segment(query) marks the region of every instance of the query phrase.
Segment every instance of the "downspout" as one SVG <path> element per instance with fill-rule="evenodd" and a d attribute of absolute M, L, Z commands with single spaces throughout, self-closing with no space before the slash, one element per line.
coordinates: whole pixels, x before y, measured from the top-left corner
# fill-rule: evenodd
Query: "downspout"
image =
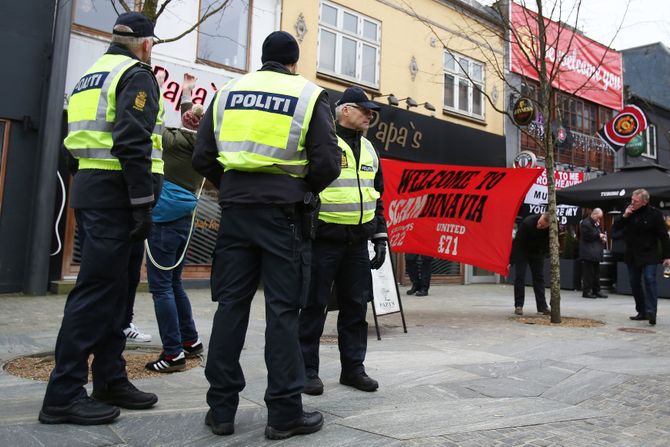
<path fill-rule="evenodd" d="M 58 160 L 62 142 L 61 136 L 63 108 L 73 6 L 73 0 L 57 0 L 53 32 L 53 42 L 46 101 L 42 113 L 39 143 L 39 157 L 36 175 L 37 182 L 33 208 L 29 252 L 24 279 L 24 293 L 31 295 L 45 295 L 48 288 L 51 237 L 54 214 L 54 203 L 56 195 Z"/>

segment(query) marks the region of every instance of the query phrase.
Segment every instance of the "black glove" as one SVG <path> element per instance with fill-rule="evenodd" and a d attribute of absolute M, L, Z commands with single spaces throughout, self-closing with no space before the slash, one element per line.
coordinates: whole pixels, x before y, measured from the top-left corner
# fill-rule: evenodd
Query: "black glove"
<path fill-rule="evenodd" d="M 146 206 L 144 207 L 134 208 L 132 211 L 132 216 L 135 223 L 133 228 L 130 233 L 130 241 L 135 242 L 142 241 L 146 239 L 150 231 L 152 224 L 151 206 Z"/>
<path fill-rule="evenodd" d="M 375 256 L 373 258 L 370 262 L 370 267 L 375 270 L 379 269 L 383 264 L 385 259 L 386 253 L 386 241 L 383 239 L 376 239 L 378 240 L 373 240 Z"/>

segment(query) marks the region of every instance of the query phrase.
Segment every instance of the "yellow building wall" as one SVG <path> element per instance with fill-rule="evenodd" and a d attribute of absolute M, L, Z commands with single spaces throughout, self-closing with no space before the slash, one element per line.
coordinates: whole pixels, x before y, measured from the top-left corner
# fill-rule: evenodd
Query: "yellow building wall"
<path fill-rule="evenodd" d="M 398 99 L 411 97 L 420 103 L 429 102 L 438 109 L 434 114 L 436 118 L 504 136 L 504 117 L 485 100 L 485 122 L 474 119 L 462 118 L 456 114 L 443 112 L 443 61 L 444 47 L 485 64 L 486 70 L 485 93 L 497 95 L 496 106 L 501 109 L 504 104 L 504 85 L 499 71 L 503 65 L 503 41 L 478 21 L 438 0 L 339 0 L 331 2 L 372 18 L 381 22 L 380 81 L 377 94 L 394 94 Z M 295 26 L 301 13 L 304 17 L 307 30 L 300 45 L 300 59 L 298 65 L 298 72 L 321 86 L 341 91 L 352 84 L 344 80 L 335 80 L 317 73 L 317 44 L 320 0 L 284 0 L 282 5 L 281 28 L 297 37 Z M 413 81 L 409 68 L 412 57 L 416 59 L 419 71 Z M 421 106 L 411 110 L 426 115 L 432 113 Z M 371 94 L 375 90 L 361 86 Z M 405 103 L 401 102 L 400 107 L 404 107 Z M 385 101 L 384 97 L 377 101 Z"/>

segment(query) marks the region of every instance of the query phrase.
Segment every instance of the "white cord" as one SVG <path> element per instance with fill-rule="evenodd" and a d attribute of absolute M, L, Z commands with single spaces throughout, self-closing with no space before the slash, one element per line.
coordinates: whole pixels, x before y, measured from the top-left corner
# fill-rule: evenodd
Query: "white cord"
<path fill-rule="evenodd" d="M 62 244 L 59 233 L 58 229 L 65 205 L 66 199 L 66 195 L 64 182 L 59 172 L 57 170 L 57 175 L 59 182 L 61 186 L 62 196 L 62 200 L 59 212 L 56 220 L 54 229 L 56 237 L 58 243 L 58 247 L 55 252 L 51 253 L 50 256 L 55 256 L 60 252 L 62 248 Z"/>
<path fill-rule="evenodd" d="M 170 267 L 166 267 L 159 264 L 154 259 L 151 253 L 147 240 L 144 241 L 145 247 L 147 252 L 147 256 L 152 263 L 155 267 L 161 270 L 167 271 L 172 270 L 181 264 L 184 258 L 188 248 L 193 232 L 197 209 L 197 203 L 196 208 L 193 210 L 192 215 L 191 227 L 190 229 L 188 238 L 182 254 L 179 259 L 174 265 Z M 199 201 L 206 179 L 203 179 L 198 192 L 196 200 Z"/>

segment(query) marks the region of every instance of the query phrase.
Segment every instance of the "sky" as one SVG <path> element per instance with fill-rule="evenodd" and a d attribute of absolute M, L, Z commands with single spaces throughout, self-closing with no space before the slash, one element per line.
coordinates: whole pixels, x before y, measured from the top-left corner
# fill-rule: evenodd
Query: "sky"
<path fill-rule="evenodd" d="M 645 45 L 651 43 L 661 42 L 670 48 L 670 0 L 581 0 L 580 15 L 577 27 L 590 38 L 619 50 Z M 567 11 L 579 0 L 545 0 L 544 5 L 545 10 L 556 2 L 561 3 L 563 11 Z M 530 7 L 536 0 L 525 0 L 525 4 Z M 574 13 L 570 19 L 564 22 L 574 25 Z M 491 4 L 493 0 L 478 0 L 484 4 Z"/>

